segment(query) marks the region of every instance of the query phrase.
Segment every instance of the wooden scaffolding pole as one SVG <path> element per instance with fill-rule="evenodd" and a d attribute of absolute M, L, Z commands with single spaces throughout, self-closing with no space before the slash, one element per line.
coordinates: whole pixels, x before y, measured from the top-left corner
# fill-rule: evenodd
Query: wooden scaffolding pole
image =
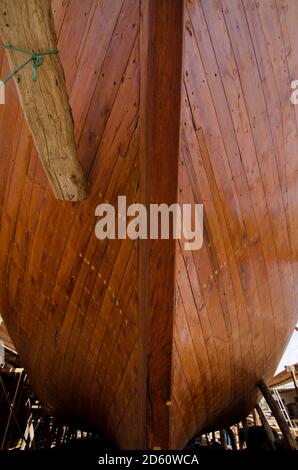
<path fill-rule="evenodd" d="M 286 444 L 289 449 L 293 450 L 297 450 L 296 441 L 290 430 L 288 425 L 277 404 L 274 398 L 273 398 L 270 390 L 263 380 L 258 382 L 258 386 L 266 401 L 274 417 L 275 418 L 282 433 Z"/>
<path fill-rule="evenodd" d="M 221 443 L 224 449 L 227 450 L 228 446 L 227 441 L 227 435 L 225 430 L 223 429 L 221 429 L 220 432 L 220 437 Z"/>
<path fill-rule="evenodd" d="M 257 404 L 256 407 L 255 406 L 257 412 L 260 419 L 265 432 L 269 443 L 273 450 L 274 448 L 275 450 L 275 440 L 273 432 L 259 404 Z"/>
<path fill-rule="evenodd" d="M 286 366 L 286 371 L 290 372 L 291 374 L 295 389 L 297 395 L 298 397 L 298 383 L 296 375 L 295 366 L 293 365 L 291 366 Z"/>

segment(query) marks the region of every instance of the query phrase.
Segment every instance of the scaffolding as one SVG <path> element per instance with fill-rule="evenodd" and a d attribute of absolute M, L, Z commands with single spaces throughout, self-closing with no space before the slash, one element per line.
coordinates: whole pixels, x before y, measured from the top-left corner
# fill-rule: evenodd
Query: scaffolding
<path fill-rule="evenodd" d="M 0 436 L 0 450 L 31 450 L 45 448 L 47 449 L 70 445 L 73 441 L 99 439 L 98 435 L 91 432 L 83 431 L 80 426 L 66 425 L 62 423 L 49 413 L 39 400 L 36 398 L 31 389 L 28 377 L 24 369 L 20 367 L 18 357 L 10 352 L 6 351 L 6 363 L 0 366 L 0 407 L 1 411 Z"/>

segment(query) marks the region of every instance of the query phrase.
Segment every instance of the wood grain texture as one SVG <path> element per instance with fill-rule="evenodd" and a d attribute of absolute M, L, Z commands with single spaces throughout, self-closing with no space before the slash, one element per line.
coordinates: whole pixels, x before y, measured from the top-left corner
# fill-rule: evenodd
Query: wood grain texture
<path fill-rule="evenodd" d="M 273 396 L 269 388 L 262 379 L 258 384 L 258 386 L 268 405 L 274 418 L 275 418 L 279 428 L 283 436 L 286 448 L 289 450 L 297 450 L 296 437 L 294 431 L 291 430 L 288 423 L 277 402 Z"/>
<path fill-rule="evenodd" d="M 57 414 L 68 420 L 98 430 L 112 439 L 120 448 L 144 447 L 144 433 L 141 418 L 144 412 L 139 388 L 140 380 L 140 342 L 138 326 L 137 243 L 129 240 L 99 241 L 95 236 L 95 207 L 102 202 L 116 203 L 118 194 L 127 195 L 128 205 L 138 199 L 139 102 L 139 2 L 134 0 L 95 2 L 70 2 L 63 14 L 58 43 L 62 58 L 69 55 L 69 37 L 72 31 L 78 31 L 78 37 L 73 37 L 72 48 L 73 60 L 68 60 L 65 70 L 66 82 L 75 123 L 75 135 L 79 157 L 89 178 L 90 194 L 86 201 L 71 204 L 56 200 L 40 165 L 30 132 L 23 117 L 14 85 L 7 87 L 7 101 L 9 105 L 0 107 L 1 133 L 1 188 L 0 309 L 13 336 L 22 361 L 27 367 L 32 386 L 42 401 Z M 57 3 L 55 15 L 61 18 L 60 7 Z M 3 73 L 7 74 L 7 64 L 5 59 Z"/>
<path fill-rule="evenodd" d="M 73 121 L 67 94 L 63 69 L 59 57 L 55 55 L 43 56 L 43 63 L 37 70 L 38 81 L 32 81 L 32 63 L 15 75 L 15 81 L 23 110 L 34 140 L 41 162 L 50 182 L 55 195 L 58 199 L 73 201 L 85 199 L 86 195 L 86 182 L 76 152 Z M 17 0 L 6 1 L 0 0 L 0 29 L 3 43 L 31 51 L 40 52 L 57 50 L 57 43 L 55 29 L 51 9 L 51 0 L 32 0 L 25 2 Z M 10 66 L 11 73 L 21 64 L 28 60 L 29 55 L 10 49 L 6 49 Z"/>
<path fill-rule="evenodd" d="M 296 52 L 294 21 L 298 14 L 298 4 L 294 1 L 271 1 L 187 0 L 185 15 L 184 85 L 182 107 L 182 135 L 179 177 L 179 202 L 204 203 L 204 247 L 198 252 L 185 252 L 181 242 L 177 247 L 176 286 L 177 291 L 174 330 L 173 397 L 174 405 L 171 447 L 182 447 L 191 435 L 208 430 L 219 429 L 246 416 L 258 399 L 256 383 L 261 379 L 268 380 L 272 376 L 297 320 L 297 210 L 297 126 L 296 107 L 292 107 L 290 82 L 298 73 L 293 56 Z"/>
<path fill-rule="evenodd" d="M 7 105 L 0 108 L 0 311 L 37 395 L 53 412 L 67 420 L 101 432 L 121 448 L 182 448 L 195 434 L 231 425 L 252 410 L 258 399 L 257 382 L 271 378 L 297 320 L 298 212 L 297 108 L 290 104 L 290 80 L 298 78 L 297 28 L 298 4 L 295 0 L 201 0 L 155 0 L 147 1 L 129 0 L 54 0 L 52 6 L 69 100 L 72 109 L 77 150 L 91 192 L 87 200 L 71 204 L 56 200 L 38 159 L 35 146 L 21 109 L 14 85 L 7 87 Z M 118 195 L 126 195 L 131 202 L 204 203 L 204 245 L 200 251 L 184 251 L 184 240 L 97 240 L 94 234 L 96 205 L 105 201 L 116 205 Z M 0 49 L 3 77 L 9 71 L 6 58 Z M 181 68 L 183 72 L 181 107 L 180 102 Z M 180 58 L 184 39 L 183 67 Z"/>
<path fill-rule="evenodd" d="M 141 85 L 142 97 L 141 120 L 142 138 L 141 167 L 142 171 L 141 184 L 142 201 L 149 210 L 149 204 L 171 204 L 177 202 L 178 165 L 180 142 L 180 118 L 183 30 L 183 2 L 175 0 L 147 0 L 142 2 L 142 33 L 141 52 L 142 62 Z M 140 304 L 143 308 L 143 312 L 146 324 L 147 412 L 147 445 L 151 448 L 169 448 L 170 408 L 171 397 L 173 314 L 175 306 L 175 249 L 176 243 L 175 239 L 165 240 L 156 240 L 144 240 L 140 248 L 141 266 Z M 175 54 L 169 54 L 169 48 L 175 49 Z"/>

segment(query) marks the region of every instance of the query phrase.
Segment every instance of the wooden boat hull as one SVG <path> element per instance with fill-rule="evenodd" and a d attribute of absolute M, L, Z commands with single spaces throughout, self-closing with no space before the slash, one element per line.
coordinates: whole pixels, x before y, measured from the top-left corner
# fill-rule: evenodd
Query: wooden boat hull
<path fill-rule="evenodd" d="M 192 0 L 185 3 L 168 0 L 141 2 L 134 0 L 94 2 L 90 0 L 65 2 L 53 0 L 53 11 L 75 128 L 78 156 L 89 183 L 87 201 L 71 203 L 56 200 L 38 159 L 14 86 L 6 87 L 6 105 L 0 108 L 0 209 L 0 311 L 37 395 L 53 412 L 67 420 L 95 429 L 112 439 L 120 448 L 181 448 L 197 433 L 226 426 L 244 417 L 257 402 L 257 380 L 270 380 L 297 321 L 298 213 L 297 109 L 290 102 L 290 80 L 298 77 L 298 57 L 295 49 L 298 6 L 294 0 L 282 2 L 239 0 L 206 1 Z M 118 195 L 127 195 L 128 203 L 147 200 L 155 202 L 204 203 L 204 245 L 200 251 L 185 251 L 179 241 L 98 240 L 95 236 L 95 206 L 105 201 L 115 205 Z M 178 87 L 181 59 L 162 60 L 150 52 L 151 41 L 170 39 L 178 51 L 184 37 L 181 123 Z M 151 33 L 149 17 L 160 24 Z M 3 71 L 9 71 L 2 51 Z M 163 95 L 169 100 L 161 106 Z"/>

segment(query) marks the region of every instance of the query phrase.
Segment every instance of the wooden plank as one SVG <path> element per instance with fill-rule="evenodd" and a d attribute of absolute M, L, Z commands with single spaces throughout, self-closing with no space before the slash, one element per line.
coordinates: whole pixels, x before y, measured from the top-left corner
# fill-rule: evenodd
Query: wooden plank
<path fill-rule="evenodd" d="M 272 395 L 270 390 L 263 379 L 258 382 L 258 386 L 266 401 L 271 410 L 272 413 L 277 422 L 280 429 L 283 435 L 286 444 L 289 449 L 293 450 L 297 450 L 297 446 L 295 441 L 295 437 L 292 434 L 287 423 L 280 410 L 275 400 Z"/>
<path fill-rule="evenodd" d="M 295 365 L 290 365 L 292 366 L 286 366 L 285 368 L 287 372 L 290 372 L 293 382 L 297 396 L 298 398 L 298 381 L 297 381 Z"/>
<path fill-rule="evenodd" d="M 271 449 L 275 449 L 275 440 L 273 432 L 259 404 L 257 404 L 255 408 L 261 421 L 263 427 L 270 445 L 273 448 Z"/>
<path fill-rule="evenodd" d="M 183 3 L 179 0 L 146 0 L 142 2 L 141 43 L 141 56 L 143 60 L 141 68 L 141 131 L 142 135 L 141 152 L 141 202 L 147 205 L 151 203 L 162 203 L 171 204 L 177 202 L 177 192 L 180 122 L 180 112 L 183 35 Z M 147 444 L 149 448 L 168 448 L 169 442 L 172 356 L 173 338 L 173 313 L 175 306 L 175 240 L 145 240 L 140 247 L 141 273 L 142 277 L 139 289 L 140 309 L 146 326 L 147 344 L 146 358 L 147 368 Z"/>
<path fill-rule="evenodd" d="M 109 420 L 106 426 L 107 432 L 121 420 L 121 425 L 113 434 L 114 442 L 120 446 L 145 448 L 138 420 L 144 409 L 137 392 L 131 400 L 130 407 L 126 412 L 126 400 L 136 383 L 143 382 L 137 348 L 127 363 L 126 382 L 121 382 L 121 390 L 117 389 L 124 367 L 135 339 L 135 302 L 130 301 L 126 307 L 127 286 L 120 290 L 120 275 L 125 267 L 125 247 L 118 253 L 120 246 L 119 241 L 98 241 L 94 234 L 94 207 L 105 199 L 113 204 L 118 194 L 126 194 L 130 202 L 134 202 L 138 186 L 138 167 L 137 162 L 139 143 L 137 124 L 139 113 L 139 44 L 136 37 L 139 29 L 138 2 L 127 1 L 116 24 L 116 32 L 110 26 L 103 31 L 106 36 L 105 44 L 110 44 L 100 80 L 92 73 L 92 84 L 88 87 L 90 98 L 95 85 L 94 105 L 85 104 L 88 119 L 79 123 L 76 138 L 83 134 L 102 137 L 99 148 L 94 148 L 95 164 L 89 177 L 94 181 L 88 200 L 82 205 L 59 204 L 52 196 L 50 188 L 45 188 L 45 178 L 40 182 L 41 174 L 36 174 L 36 151 L 30 156 L 30 174 L 25 174 L 28 163 L 24 157 L 28 152 L 24 137 L 27 132 L 26 124 L 16 133 L 22 136 L 17 156 L 12 145 L 8 147 L 14 184 L 25 179 L 25 190 L 19 200 L 19 191 L 10 191 L 9 218 L 4 214 L 4 219 L 17 221 L 15 237 L 12 223 L 8 237 L 11 241 L 14 262 L 8 266 L 10 273 L 9 281 L 15 286 L 20 284 L 19 307 L 20 311 L 34 308 L 35 316 L 20 315 L 21 331 L 28 331 L 28 336 L 22 345 L 23 357 L 30 358 L 30 377 L 40 396 L 51 395 L 51 406 L 60 409 L 82 409 L 82 404 L 94 427 L 100 422 L 107 405 L 99 406 L 99 402 L 113 406 L 105 413 Z M 124 319 L 115 345 L 109 338 L 110 331 L 114 335 L 113 322 L 120 316 Z M 75 28 L 81 17 L 71 9 L 69 16 L 70 29 Z M 101 377 L 100 372 L 103 364 L 108 373 L 105 387 L 100 394 Z M 102 350 L 97 361 L 98 341 L 106 326 L 109 334 L 105 334 Z M 81 96 L 72 92 L 74 110 L 81 109 Z M 118 304 L 110 311 L 111 288 L 116 292 Z M 94 27 L 88 34 L 87 39 L 90 44 L 95 42 L 98 32 Z M 136 274 L 131 268 L 125 275 L 125 281 L 133 288 L 132 276 Z M 64 22 L 61 32 L 61 43 L 68 34 L 68 23 Z M 83 81 L 82 74 L 89 73 L 80 62 L 77 75 Z M 105 106 L 109 106 L 109 116 L 101 120 L 99 116 Z M 52 372 L 64 386 L 52 387 Z M 85 153 L 88 164 L 89 147 L 83 145 L 81 156 Z M 117 68 L 119 49 L 122 53 L 121 67 Z M 21 208 L 11 212 L 11 200 Z M 108 73 L 109 63 L 115 70 L 111 77 Z M 108 357 L 107 350 L 115 346 L 113 354 Z M 54 351 L 59 360 L 49 360 Z M 100 17 L 103 13 L 99 5 L 96 14 Z M 135 425 L 131 426 L 131 409 L 135 409 L 132 417 Z M 88 347 L 92 341 L 92 351 L 89 356 Z M 66 69 L 67 77 L 70 71 L 70 62 Z M 10 301 L 17 304 L 15 294 Z M 94 324 L 98 320 L 93 341 Z M 134 334 L 130 335 L 132 322 L 134 327 Z M 94 367 L 96 376 L 88 371 Z M 43 367 L 44 360 L 51 366 Z M 15 87 L 11 86 L 9 91 L 15 92 Z M 75 357 L 73 361 L 68 360 L 70 355 Z M 36 338 L 32 349 L 32 338 Z M 94 141 L 90 137 L 89 146 Z M 103 362 L 103 358 L 108 358 L 108 362 Z M 99 392 L 100 400 L 95 397 Z M 88 365 L 83 361 L 88 358 Z M 108 20 L 114 22 L 114 17 Z"/>
<path fill-rule="evenodd" d="M 220 437 L 221 443 L 225 451 L 226 450 L 228 449 L 227 439 L 227 435 L 225 430 L 223 429 L 221 429 L 220 432 Z"/>
<path fill-rule="evenodd" d="M 74 201 L 85 199 L 86 195 L 86 183 L 76 152 L 73 121 L 67 94 L 63 69 L 58 55 L 45 56 L 43 65 L 38 68 L 36 81 L 32 80 L 31 63 L 15 75 L 15 81 L 23 110 L 27 121 L 32 133 L 39 157 L 56 197 L 61 200 Z M 0 0 L 0 28 L 3 42 L 26 50 L 40 52 L 57 49 L 57 43 L 50 0 L 33 0 L 29 2 Z M 28 55 L 8 48 L 7 53 L 11 71 L 13 71 L 28 58 Z"/>

